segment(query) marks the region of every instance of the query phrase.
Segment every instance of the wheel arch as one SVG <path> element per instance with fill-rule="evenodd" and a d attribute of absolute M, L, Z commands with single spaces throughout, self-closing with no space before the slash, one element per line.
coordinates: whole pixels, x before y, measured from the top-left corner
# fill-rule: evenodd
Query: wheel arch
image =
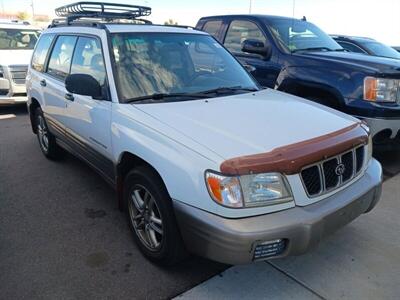
<path fill-rule="evenodd" d="M 342 108 L 345 104 L 344 98 L 338 89 L 329 85 L 323 83 L 300 81 L 291 79 L 287 79 L 280 84 L 277 89 L 281 91 L 295 95 L 304 98 L 311 99 L 315 99 L 328 100 L 331 105 L 327 106 L 338 109 Z"/>
<path fill-rule="evenodd" d="M 119 157 L 118 162 L 116 166 L 116 188 L 117 192 L 119 209 L 122 211 L 124 207 L 123 198 L 123 188 L 124 180 L 129 171 L 136 167 L 141 166 L 145 166 L 151 169 L 159 177 L 167 191 L 168 191 L 166 187 L 165 182 L 160 174 L 154 166 L 142 158 L 128 151 L 124 151 Z"/>

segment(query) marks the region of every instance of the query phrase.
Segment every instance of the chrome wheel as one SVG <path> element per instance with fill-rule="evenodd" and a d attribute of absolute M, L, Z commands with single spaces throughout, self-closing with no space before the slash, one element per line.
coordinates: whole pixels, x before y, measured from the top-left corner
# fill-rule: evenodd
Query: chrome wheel
<path fill-rule="evenodd" d="M 38 137 L 40 145 L 45 152 L 48 152 L 49 146 L 49 139 L 48 130 L 44 119 L 43 116 L 39 115 L 37 119 L 37 129 Z"/>
<path fill-rule="evenodd" d="M 160 211 L 154 198 L 148 190 L 144 186 L 137 184 L 133 188 L 128 201 L 130 220 L 137 235 L 144 246 L 152 251 L 156 251 L 161 248 L 163 240 L 163 226 Z"/>

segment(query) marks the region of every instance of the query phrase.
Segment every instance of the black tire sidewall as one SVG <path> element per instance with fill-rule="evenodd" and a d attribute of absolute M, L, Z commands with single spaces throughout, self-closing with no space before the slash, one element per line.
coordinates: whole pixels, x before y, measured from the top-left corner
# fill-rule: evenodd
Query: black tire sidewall
<path fill-rule="evenodd" d="M 37 133 L 37 137 L 39 144 L 39 146 L 42 152 L 47 158 L 55 160 L 59 158 L 61 156 L 61 152 L 56 142 L 56 140 L 49 130 L 46 120 L 42 111 L 40 107 L 37 107 L 35 111 L 35 123 L 36 129 L 37 131 L 38 123 L 38 119 L 40 115 L 42 117 L 47 130 L 48 140 L 48 147 L 47 151 L 43 148 L 39 139 L 40 139 L 39 135 Z"/>
<path fill-rule="evenodd" d="M 175 263 L 180 260 L 184 256 L 181 248 L 182 244 L 180 234 L 176 222 L 173 210 L 171 199 L 163 183 L 157 174 L 150 169 L 145 167 L 139 167 L 129 172 L 124 181 L 124 204 L 128 222 L 135 241 L 142 253 L 151 260 L 164 265 L 170 265 Z M 145 187 L 152 195 L 158 207 L 162 219 L 163 233 L 163 238 L 161 248 L 157 251 L 151 251 L 145 246 L 137 235 L 130 218 L 128 204 L 132 190 L 136 183 Z"/>
<path fill-rule="evenodd" d="M 36 129 L 38 132 L 39 121 L 39 117 L 42 117 L 45 123 L 45 125 L 48 132 L 48 129 L 46 121 L 45 121 L 43 113 L 40 107 L 38 107 L 35 112 L 35 123 Z M 50 138 L 49 141 L 49 145 L 47 150 L 44 149 L 40 141 L 40 137 L 38 133 L 37 135 L 37 137 L 39 144 L 39 146 L 41 150 L 45 156 L 48 156 L 50 151 Z"/>

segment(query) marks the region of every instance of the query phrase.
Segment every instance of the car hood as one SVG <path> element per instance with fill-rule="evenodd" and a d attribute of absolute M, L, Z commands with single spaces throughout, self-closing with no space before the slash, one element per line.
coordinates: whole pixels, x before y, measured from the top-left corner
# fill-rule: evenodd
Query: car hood
<path fill-rule="evenodd" d="M 269 89 L 254 93 L 249 93 L 225 97 L 212 98 L 207 100 L 200 100 L 152 104 L 136 104 L 135 107 L 189 138 L 202 146 L 207 148 L 225 159 L 246 155 L 268 152 L 276 148 L 321 136 L 347 127 L 355 123 L 356 119 L 339 112 L 304 99 Z M 202 149 L 193 149 L 200 152 Z"/>
<path fill-rule="evenodd" d="M 400 78 L 400 60 L 393 59 L 368 55 L 364 54 L 344 52 L 325 52 L 320 51 L 316 52 L 303 52 L 295 54 L 296 55 L 307 58 L 312 58 L 318 60 L 332 63 L 333 62 L 341 64 L 346 64 L 357 68 L 362 70 L 363 69 L 379 74 L 383 74 L 398 75 Z"/>
<path fill-rule="evenodd" d="M 0 65 L 4 66 L 13 65 L 29 65 L 33 50 L 0 50 Z"/>

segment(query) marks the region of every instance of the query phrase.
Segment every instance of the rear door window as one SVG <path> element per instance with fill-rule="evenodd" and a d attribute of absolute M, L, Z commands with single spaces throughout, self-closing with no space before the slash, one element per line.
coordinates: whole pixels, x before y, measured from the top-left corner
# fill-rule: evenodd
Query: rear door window
<path fill-rule="evenodd" d="M 85 37 L 79 37 L 74 54 L 71 69 L 71 74 L 85 74 L 90 75 L 95 78 L 99 82 L 101 86 L 104 85 L 106 75 L 103 56 L 101 46 L 99 40 L 95 38 Z"/>
<path fill-rule="evenodd" d="M 77 36 L 59 36 L 55 44 L 52 52 L 50 58 L 47 73 L 59 79 L 64 81 L 69 74 L 72 58 L 73 53 L 77 39 Z"/>
<path fill-rule="evenodd" d="M 256 39 L 264 43 L 264 45 L 267 43 L 264 35 L 255 23 L 248 21 L 240 20 L 232 21 L 227 32 L 224 43 L 224 46 L 233 53 L 238 54 L 243 54 L 248 55 L 248 53 L 242 52 L 242 46 L 243 42 L 247 39 Z"/>
<path fill-rule="evenodd" d="M 204 31 L 208 33 L 213 36 L 213 37 L 218 38 L 218 34 L 220 29 L 222 25 L 222 21 L 209 21 L 204 25 L 203 30 Z"/>
<path fill-rule="evenodd" d="M 51 45 L 55 35 L 53 34 L 45 34 L 43 35 L 42 35 L 37 45 L 33 54 L 32 61 L 32 68 L 37 71 L 42 72 L 44 71 L 44 64 Z"/>

